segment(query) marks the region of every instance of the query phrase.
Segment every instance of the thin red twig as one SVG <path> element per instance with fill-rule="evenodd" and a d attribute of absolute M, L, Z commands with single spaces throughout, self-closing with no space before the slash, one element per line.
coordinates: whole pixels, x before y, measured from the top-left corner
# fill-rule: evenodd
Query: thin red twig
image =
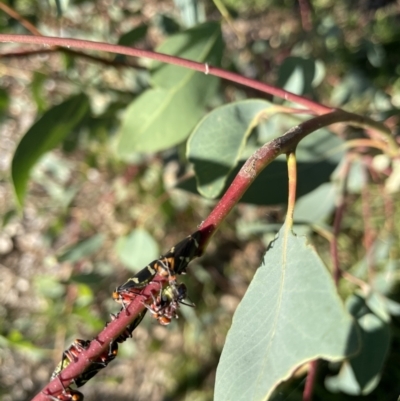
<path fill-rule="evenodd" d="M 67 38 L 39 36 L 0 34 L 0 42 L 7 42 L 33 44 L 44 46 L 57 46 L 70 48 L 70 47 L 100 51 L 126 55 L 136 57 L 143 57 L 187 68 L 226 79 L 251 88 L 276 96 L 280 98 L 300 104 L 306 108 L 313 110 L 318 114 L 325 114 L 333 111 L 333 109 L 306 98 L 255 80 L 215 67 L 211 66 L 206 63 L 201 63 L 169 55 L 146 50 L 99 42 Z"/>
<path fill-rule="evenodd" d="M 310 362 L 310 365 L 306 380 L 305 387 L 303 393 L 303 401 L 311 401 L 312 399 L 313 392 L 317 374 L 318 364 L 318 360 L 313 360 L 315 361 Z"/>
<path fill-rule="evenodd" d="M 49 401 L 48 395 L 56 395 L 63 391 L 63 386 L 67 388 L 75 377 L 77 377 L 89 367 L 94 360 L 102 353 L 108 349 L 110 342 L 117 338 L 125 329 L 138 315 L 144 308 L 143 302 L 151 298 L 151 292 L 157 293 L 164 280 L 156 276 L 153 282 L 143 290 L 142 295 L 136 297 L 127 307 L 126 311 L 121 311 L 116 319 L 108 323 L 107 327 L 92 341 L 89 348 L 81 351 L 79 359 L 75 362 L 72 362 L 63 370 L 58 378 L 56 378 L 46 385 L 39 394 L 34 397 L 32 401 Z"/>
<path fill-rule="evenodd" d="M 1 58 L 17 58 L 28 57 L 38 55 L 48 54 L 52 54 L 56 52 L 61 52 L 72 55 L 92 61 L 111 66 L 116 67 L 126 67 L 140 69 L 144 70 L 146 67 L 139 66 L 137 63 L 120 61 L 116 60 L 112 60 L 97 56 L 88 54 L 70 49 L 63 48 L 57 47 L 45 49 L 25 50 L 21 50 L 14 52 L 10 52 L 1 54 Z"/>
<path fill-rule="evenodd" d="M 41 49 L 30 51 L 23 51 L 6 53 L 1 55 L 1 57 L 24 57 L 32 55 L 42 54 L 49 53 L 53 53 L 59 51 L 80 57 L 85 58 L 89 60 L 116 67 L 133 67 L 143 69 L 143 67 L 137 66 L 139 65 L 114 60 L 110 60 L 103 58 L 86 54 L 81 52 L 70 49 L 57 47 L 54 47 L 50 49 Z M 39 30 L 25 18 L 22 16 L 15 10 L 4 3 L 0 1 L 0 7 L 3 11 L 16 20 L 35 36 L 43 36 Z"/>
<path fill-rule="evenodd" d="M 211 232 L 216 230 L 228 214 L 240 199 L 262 170 L 278 156 L 291 151 L 296 147 L 299 141 L 312 132 L 319 128 L 344 121 L 351 123 L 359 124 L 363 117 L 355 115 L 350 115 L 345 111 L 337 110 L 331 113 L 315 117 L 291 129 L 281 136 L 269 142 L 255 152 L 245 163 L 221 199 L 210 214 L 199 227 L 203 229 L 206 227 Z M 339 224 L 341 218 L 339 215 L 337 225 L 339 230 Z M 350 122 L 350 118 L 355 120 Z"/>
<path fill-rule="evenodd" d="M 39 31 L 32 23 L 22 16 L 15 10 L 3 2 L 0 2 L 0 9 L 16 20 L 30 32 L 34 35 L 42 35 Z"/>
<path fill-rule="evenodd" d="M 71 47 L 107 52 L 135 57 L 143 57 L 187 68 L 207 74 L 213 75 L 260 91 L 301 105 L 307 109 L 313 110 L 317 115 L 321 115 L 334 112 L 337 110 L 320 104 L 304 97 L 296 95 L 279 88 L 215 67 L 211 66 L 206 63 L 201 63 L 185 59 L 178 57 L 146 50 L 99 42 L 95 42 L 75 39 L 40 36 L 17 35 L 7 34 L 0 34 L 0 42 L 5 42 L 35 44 L 45 46 L 57 46 L 70 48 Z M 398 145 L 391 135 L 391 131 L 383 124 L 369 118 L 342 111 L 340 111 L 348 116 L 342 120 L 354 125 L 376 131 L 393 152 L 397 152 Z"/>
<path fill-rule="evenodd" d="M 317 129 L 332 124 L 345 121 L 351 121 L 362 124 L 363 118 L 338 110 L 331 113 L 313 118 L 291 129 L 284 135 L 269 142 L 253 154 L 244 165 L 226 192 L 207 219 L 198 227 L 202 232 L 201 240 L 199 246 L 200 254 L 203 252 L 209 240 L 216 230 L 260 172 L 280 154 L 287 153 L 294 150 L 300 140 Z M 87 350 L 83 350 L 78 361 L 70 364 L 61 373 L 62 384 L 59 379 L 52 380 L 33 401 L 46 401 L 46 394 L 57 394 L 63 389 L 61 385 L 68 386 L 74 378 L 79 376 L 90 364 L 97 357 L 108 348 L 110 342 L 117 338 L 138 315 L 143 308 L 143 301 L 150 298 L 153 291 L 157 292 L 164 279 L 157 276 L 143 291 L 143 297 L 138 297 L 127 307 L 127 311 L 121 312 L 116 319 L 109 323 L 107 327 L 97 336 L 97 341 L 92 341 L 90 346 Z"/>

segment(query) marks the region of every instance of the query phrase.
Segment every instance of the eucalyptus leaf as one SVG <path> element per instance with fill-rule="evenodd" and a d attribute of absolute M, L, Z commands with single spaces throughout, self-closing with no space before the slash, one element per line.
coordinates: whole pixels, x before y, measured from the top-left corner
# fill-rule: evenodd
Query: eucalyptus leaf
<path fill-rule="evenodd" d="M 279 67 L 278 74 L 278 79 L 277 86 L 285 89 L 286 90 L 299 95 L 312 92 L 312 85 L 316 75 L 316 64 L 314 60 L 290 56 L 285 59 Z"/>
<path fill-rule="evenodd" d="M 131 103 L 125 113 L 119 134 L 118 153 L 121 158 L 129 158 L 134 152 L 154 152 L 168 148 L 185 140 L 195 125 L 204 113 L 206 104 L 215 93 L 219 83 L 219 79 L 215 77 L 189 69 L 166 64 L 154 63 L 152 70 L 152 78 L 153 88 L 146 91 Z M 156 51 L 218 66 L 222 56 L 222 38 L 219 24 L 213 23 L 207 23 L 169 37 Z"/>
<path fill-rule="evenodd" d="M 303 223 L 314 224 L 322 222 L 331 214 L 334 209 L 336 200 L 336 189 L 333 183 L 328 182 L 321 185 L 317 188 L 299 199 L 296 203 L 294 214 L 294 221 L 297 223 Z"/>
<path fill-rule="evenodd" d="M 31 126 L 18 145 L 12 161 L 12 179 L 17 200 L 20 206 L 22 205 L 25 197 L 27 184 L 30 172 L 32 168 L 39 158 L 45 153 L 54 148 L 69 135 L 74 128 L 81 122 L 84 116 L 88 114 L 90 107 L 88 98 L 83 93 L 70 98 L 62 103 L 46 111 L 40 119 Z"/>
<path fill-rule="evenodd" d="M 265 125 L 265 118 L 274 115 L 270 103 L 263 100 L 253 99 L 234 103 L 220 107 L 209 113 L 196 127 L 188 142 L 187 149 L 187 157 L 193 164 L 196 176 L 196 190 L 193 181 L 181 182 L 179 187 L 193 192 L 197 192 L 208 198 L 215 198 L 226 190 L 245 162 L 244 158 L 248 157 L 248 138 L 253 129 L 263 121 L 262 125 L 272 129 L 275 125 Z M 343 140 L 332 134 L 326 129 L 320 129 L 302 140 L 299 144 L 296 151 L 298 166 L 298 197 L 302 196 L 317 188 L 323 183 L 330 181 L 330 177 L 343 156 Z M 241 201 L 257 204 L 272 204 L 287 203 L 287 168 L 285 159 L 281 157 L 270 164 L 256 179 L 244 195 Z M 262 137 L 269 140 L 279 136 L 282 132 L 272 132 L 266 133 L 263 128 Z M 269 188 L 261 192 L 260 188 Z"/>
<path fill-rule="evenodd" d="M 285 224 L 280 231 L 277 238 L 272 244 L 245 295 L 234 316 L 232 326 L 228 334 L 217 371 L 216 384 L 214 399 L 220 401 L 245 401 L 266 400 L 279 383 L 289 378 L 296 368 L 308 361 L 321 358 L 332 361 L 338 361 L 355 353 L 359 347 L 358 333 L 352 318 L 345 309 L 337 293 L 332 279 L 316 252 L 307 242 L 306 237 L 296 237 Z"/>
<path fill-rule="evenodd" d="M 86 239 L 81 241 L 73 245 L 63 252 L 57 259 L 61 262 L 68 261 L 72 263 L 78 262 L 80 260 L 86 257 L 88 257 L 100 249 L 105 239 L 104 234 L 98 234 Z"/>
<path fill-rule="evenodd" d="M 121 260 L 130 270 L 137 271 L 159 256 L 159 249 L 157 243 L 151 235 L 144 229 L 139 228 L 134 230 L 127 236 L 119 238 L 116 244 L 116 250 L 118 255 Z"/>
<path fill-rule="evenodd" d="M 208 114 L 196 127 L 187 144 L 187 158 L 194 166 L 198 189 L 203 196 L 210 198 L 218 196 L 224 187 L 229 174 L 237 165 L 245 147 L 248 136 L 264 115 L 266 110 L 271 107 L 271 103 L 260 99 L 254 99 L 229 104 L 218 108 Z"/>
<path fill-rule="evenodd" d="M 377 316 L 369 309 L 370 303 L 359 295 L 352 295 L 346 304 L 350 309 L 351 313 L 356 317 L 360 328 L 362 348 L 359 352 L 344 362 L 338 375 L 330 377 L 326 381 L 326 387 L 332 391 L 341 391 L 353 395 L 366 395 L 372 392 L 379 383 L 381 371 L 389 349 L 390 339 L 389 324 Z"/>

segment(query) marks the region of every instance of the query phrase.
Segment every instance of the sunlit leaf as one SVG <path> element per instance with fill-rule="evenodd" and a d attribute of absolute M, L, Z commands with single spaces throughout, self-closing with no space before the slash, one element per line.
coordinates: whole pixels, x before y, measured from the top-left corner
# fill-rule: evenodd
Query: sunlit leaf
<path fill-rule="evenodd" d="M 151 235 L 145 229 L 135 229 L 127 236 L 119 238 L 116 245 L 116 250 L 119 257 L 126 266 L 132 270 L 139 270 L 155 259 L 159 256 L 159 252 L 157 243 Z"/>
<path fill-rule="evenodd" d="M 272 244 L 234 316 L 232 326 L 228 334 L 217 371 L 214 400 L 247 401 L 266 400 L 277 385 L 288 378 L 299 365 L 311 360 L 321 358 L 333 361 L 338 361 L 358 351 L 358 336 L 353 320 L 344 307 L 337 293 L 331 277 L 317 254 L 304 237 L 295 237 L 285 225 L 280 231 L 277 238 Z"/>
<path fill-rule="evenodd" d="M 153 89 L 149 89 L 131 103 L 127 109 L 121 125 L 118 153 L 123 158 L 128 157 L 135 152 L 153 152 L 168 148 L 186 139 L 192 129 L 204 113 L 206 104 L 216 91 L 219 80 L 215 77 L 181 67 L 156 63 L 155 62 L 152 75 Z M 190 59 L 195 61 L 219 65 L 222 53 L 222 39 L 219 24 L 213 23 L 207 23 L 195 28 L 177 34 L 171 37 L 157 50 L 162 53 L 166 53 Z"/>
<path fill-rule="evenodd" d="M 220 129 L 213 131 L 214 137 L 210 139 L 207 133 L 211 126 L 204 129 L 202 135 L 196 134 L 195 140 L 191 138 L 188 144 L 188 156 L 194 165 L 196 176 L 180 183 L 177 187 L 209 197 L 215 197 L 226 190 L 243 165 L 244 161 L 237 162 L 235 150 L 238 154 L 248 134 L 249 125 L 245 125 L 246 117 L 239 112 L 235 116 L 231 115 L 229 120 L 215 121 L 215 126 Z M 297 194 L 299 198 L 307 194 L 330 180 L 331 175 L 337 166 L 343 154 L 343 141 L 325 129 L 320 129 L 300 142 L 296 150 L 298 177 Z M 264 205 L 273 205 L 287 202 L 287 165 L 284 155 L 273 162 L 258 176 L 242 198 L 242 202 Z M 232 134 L 231 122 L 232 118 L 236 122 L 235 126 L 242 129 L 236 135 Z M 245 111 L 247 101 L 239 103 L 239 110 Z M 231 136 L 237 139 L 231 142 L 235 145 L 230 148 Z M 201 125 L 207 120 L 208 115 L 198 126 L 196 133 Z M 231 149 L 230 158 L 224 157 Z M 283 133 L 272 132 L 275 137 Z M 246 121 L 250 124 L 254 122 L 250 118 Z M 208 144 L 211 139 L 213 145 Z M 221 183 L 226 183 L 222 187 Z M 214 158 L 217 162 L 213 162 Z"/>
<path fill-rule="evenodd" d="M 33 166 L 42 155 L 55 147 L 65 138 L 66 138 L 88 112 L 90 108 L 88 98 L 83 94 L 79 94 L 54 107 L 46 112 L 36 123 L 31 126 L 18 145 L 12 161 L 12 177 L 15 193 L 19 203 L 21 206 L 25 198 L 26 188 L 30 172 Z"/>
<path fill-rule="evenodd" d="M 313 191 L 300 198 L 296 204 L 294 215 L 294 222 L 302 224 L 315 224 L 323 221 L 331 214 L 334 209 L 336 200 L 336 190 L 335 185 L 329 182 L 323 184 Z"/>
<path fill-rule="evenodd" d="M 271 107 L 271 103 L 263 100 L 255 99 L 230 104 L 217 108 L 206 116 L 198 125 L 192 134 L 187 145 L 187 156 L 189 161 L 193 163 L 199 192 L 204 196 L 211 198 L 218 196 L 224 187 L 229 174 L 238 163 L 246 144 L 247 139 L 253 128 L 257 125 L 267 109 Z"/>

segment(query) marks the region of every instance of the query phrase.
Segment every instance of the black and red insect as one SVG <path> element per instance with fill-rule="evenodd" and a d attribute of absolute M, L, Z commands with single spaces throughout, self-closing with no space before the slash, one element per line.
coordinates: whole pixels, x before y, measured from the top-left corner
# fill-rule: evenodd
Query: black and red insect
<path fill-rule="evenodd" d="M 156 274 L 167 278 L 170 284 L 176 282 L 176 274 L 185 274 L 188 263 L 193 259 L 199 255 L 199 242 L 201 238 L 201 232 L 197 231 L 174 246 L 166 253 L 156 260 L 152 262 L 116 289 L 113 293 L 113 299 L 117 302 L 122 304 L 124 308 L 126 304 L 130 303 L 136 296 L 141 294 L 141 289 L 151 283 Z"/>
<path fill-rule="evenodd" d="M 176 279 L 175 274 L 185 274 L 187 266 L 191 260 L 198 256 L 199 252 L 199 242 L 201 238 L 201 232 L 197 231 L 174 246 L 166 253 L 146 266 L 123 284 L 116 288 L 113 294 L 114 300 L 124 305 L 132 293 L 132 296 L 140 294 L 137 290 L 145 287 L 151 283 L 156 274 L 158 274 L 163 277 L 167 277 L 169 282 L 174 282 Z"/>
<path fill-rule="evenodd" d="M 110 343 L 109 348 L 95 359 L 80 375 L 73 379 L 74 383 L 78 388 L 82 386 L 102 369 L 108 365 L 117 356 L 118 350 L 118 343 L 114 341 Z M 67 366 L 72 362 L 77 361 L 81 352 L 89 347 L 91 341 L 76 339 L 68 349 L 63 352 L 62 360 L 57 366 L 51 376 L 51 379 L 58 377 Z"/>
<path fill-rule="evenodd" d="M 152 295 L 153 302 L 150 304 L 145 304 L 145 306 L 152 314 L 153 318 L 157 319 L 161 325 L 167 325 L 171 322 L 173 318 L 178 318 L 177 310 L 180 304 L 183 304 L 189 306 L 193 306 L 195 305 L 183 302 L 187 295 L 187 288 L 185 284 L 176 282 L 171 284 L 160 290 L 159 294 L 156 296 Z"/>

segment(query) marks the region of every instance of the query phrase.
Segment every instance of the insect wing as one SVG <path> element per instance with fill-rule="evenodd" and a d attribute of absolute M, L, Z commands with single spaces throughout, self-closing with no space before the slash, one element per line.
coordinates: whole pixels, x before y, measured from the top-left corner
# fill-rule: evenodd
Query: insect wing
<path fill-rule="evenodd" d="M 167 259 L 174 258 L 173 269 L 175 274 L 185 274 L 188 263 L 198 255 L 199 251 L 199 242 L 201 238 L 201 232 L 197 231 L 177 244 L 173 247 L 164 255 L 161 257 Z"/>
<path fill-rule="evenodd" d="M 117 287 L 116 292 L 121 292 L 132 289 L 139 289 L 144 287 L 151 282 L 157 272 L 154 266 L 158 261 L 154 261 L 141 270 L 134 276 L 126 281 L 123 285 Z"/>

